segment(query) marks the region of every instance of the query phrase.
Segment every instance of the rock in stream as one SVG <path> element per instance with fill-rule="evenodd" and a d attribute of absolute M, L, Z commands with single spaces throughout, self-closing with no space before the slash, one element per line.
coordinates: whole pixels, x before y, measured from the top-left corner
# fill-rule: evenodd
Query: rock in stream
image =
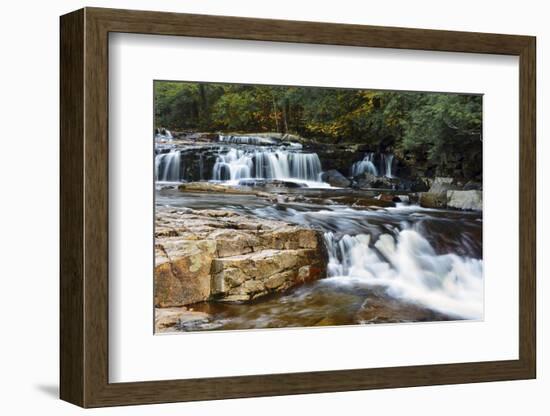
<path fill-rule="evenodd" d="M 280 292 L 303 283 L 316 280 L 326 276 L 327 255 L 320 231 L 275 220 L 269 220 L 236 213 L 228 210 L 200 210 L 164 208 L 157 207 L 155 234 L 155 306 L 160 307 L 181 306 L 208 300 L 227 301 L 248 301 L 276 292 Z"/>

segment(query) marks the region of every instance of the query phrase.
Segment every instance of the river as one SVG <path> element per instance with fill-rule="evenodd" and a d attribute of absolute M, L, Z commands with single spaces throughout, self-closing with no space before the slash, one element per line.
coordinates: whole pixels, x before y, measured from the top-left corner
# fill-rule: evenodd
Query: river
<path fill-rule="evenodd" d="M 156 202 L 158 206 L 181 207 L 196 209 L 226 209 L 263 218 L 280 220 L 314 228 L 323 232 L 329 259 L 327 278 L 247 303 L 225 303 L 205 302 L 193 305 L 193 310 L 207 312 L 212 317 L 205 321 L 194 321 L 180 330 L 242 329 L 261 328 L 478 319 L 483 317 L 482 213 L 424 208 L 413 204 L 397 203 L 395 207 L 358 207 L 346 202 L 365 193 L 360 190 L 334 188 L 321 180 L 323 161 L 314 153 L 309 152 L 298 144 L 273 143 L 264 138 L 220 136 L 220 142 L 201 146 L 176 146 L 156 156 L 157 179 Z M 182 193 L 173 184 L 184 180 L 189 171 L 183 165 L 193 159 L 199 161 L 192 166 L 199 179 L 234 185 L 255 186 L 254 180 L 273 179 L 288 181 L 301 187 L 270 188 L 262 183 L 262 190 L 285 195 L 276 203 L 250 195 L 232 195 L 209 193 Z M 391 177 L 393 155 L 381 157 L 377 166 L 374 154 L 366 154 L 350 164 L 350 171 L 362 170 Z"/>

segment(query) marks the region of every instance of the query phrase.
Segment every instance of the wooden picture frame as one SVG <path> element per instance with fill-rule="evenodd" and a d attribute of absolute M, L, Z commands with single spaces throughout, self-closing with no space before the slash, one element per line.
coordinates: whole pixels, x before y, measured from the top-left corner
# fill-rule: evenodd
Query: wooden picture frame
<path fill-rule="evenodd" d="M 534 37 L 524 36 L 275 20 L 92 8 L 86 8 L 62 16 L 60 21 L 61 105 L 61 152 L 60 335 L 60 395 L 62 399 L 83 407 L 93 407 L 327 392 L 536 378 L 536 258 L 536 193 L 535 106 L 536 42 Z M 515 360 L 298 373 L 126 383 L 109 383 L 108 374 L 108 122 L 108 35 L 112 32 L 355 46 L 509 55 L 519 56 L 520 182 L 519 232 L 520 237 L 519 302 L 519 359 Z"/>

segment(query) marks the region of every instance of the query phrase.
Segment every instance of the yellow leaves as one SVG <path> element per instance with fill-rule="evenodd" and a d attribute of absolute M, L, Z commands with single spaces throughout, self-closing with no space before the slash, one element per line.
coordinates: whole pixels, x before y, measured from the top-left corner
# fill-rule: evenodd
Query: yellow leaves
<path fill-rule="evenodd" d="M 346 122 L 342 119 L 335 120 L 337 121 L 326 123 L 319 123 L 311 122 L 306 124 L 306 129 L 312 133 L 318 135 L 326 136 L 331 137 L 337 137 L 342 136 L 345 132 L 346 126 Z"/>
<path fill-rule="evenodd" d="M 380 98 L 378 92 L 368 91 L 359 91 L 359 95 L 362 99 L 362 104 L 354 112 L 361 112 L 367 115 L 371 113 L 375 108 L 375 100 Z"/>
<path fill-rule="evenodd" d="M 399 126 L 401 118 L 399 116 L 393 115 L 387 115 L 384 120 L 386 125 L 391 128 Z"/>

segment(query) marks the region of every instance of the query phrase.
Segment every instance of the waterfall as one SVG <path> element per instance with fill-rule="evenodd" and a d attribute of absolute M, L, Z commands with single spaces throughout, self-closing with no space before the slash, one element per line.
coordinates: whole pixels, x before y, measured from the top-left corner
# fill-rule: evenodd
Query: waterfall
<path fill-rule="evenodd" d="M 328 276 L 341 281 L 343 277 L 357 279 L 371 285 L 382 285 L 388 287 L 388 294 L 394 297 L 421 304 L 440 312 L 468 319 L 480 319 L 483 315 L 483 284 L 481 260 L 450 254 L 437 254 L 428 241 L 418 231 L 406 229 L 399 232 L 395 237 L 389 234 L 382 234 L 375 243 L 371 245 L 371 238 L 369 234 L 350 235 L 346 234 L 338 238 L 331 232 L 325 232 L 325 242 L 329 257 Z"/>
<path fill-rule="evenodd" d="M 227 180 L 235 180 L 247 178 L 250 178 L 253 167 L 252 155 L 242 150 L 232 148 L 225 154 L 221 154 L 219 155 L 213 168 L 213 179 L 222 181 Z"/>
<path fill-rule="evenodd" d="M 159 154 L 155 156 L 155 172 L 157 181 L 176 182 L 181 180 L 181 151 L 170 151 L 172 152 Z"/>
<path fill-rule="evenodd" d="M 384 154 L 376 154 L 373 152 L 367 152 L 364 157 L 363 160 L 353 163 L 351 170 L 351 176 L 354 177 L 366 173 L 378 176 L 383 176 L 389 178 L 393 178 L 392 169 L 394 159 L 394 155 L 390 153 Z"/>
<path fill-rule="evenodd" d="M 385 167 L 385 171 L 384 176 L 385 176 L 389 178 L 393 178 L 392 173 L 392 166 L 394 158 L 394 155 L 390 153 L 391 154 L 382 154 L 382 158 L 383 166 Z"/>
<path fill-rule="evenodd" d="M 283 150 L 264 149 L 244 150 L 232 148 L 226 153 L 219 155 L 213 169 L 213 180 L 235 180 L 248 178 L 290 180 L 295 179 L 307 181 L 318 181 L 319 176 L 322 171 L 320 159 L 316 153 L 300 153 Z"/>
<path fill-rule="evenodd" d="M 318 181 L 322 170 L 320 159 L 316 153 L 289 153 L 290 167 L 290 178 L 296 178 L 305 180 Z"/>
<path fill-rule="evenodd" d="M 375 166 L 374 161 L 374 153 L 370 152 L 365 154 L 363 160 L 356 162 L 352 165 L 351 172 L 351 176 L 354 177 L 360 175 L 364 173 L 368 173 L 373 175 L 378 176 L 378 172 Z"/>
<path fill-rule="evenodd" d="M 286 179 L 291 177 L 289 160 L 287 152 L 276 150 L 278 151 L 257 151 L 254 153 L 255 169 L 255 178 L 276 179 Z"/>
<path fill-rule="evenodd" d="M 168 141 L 172 141 L 173 137 L 170 131 L 164 128 L 157 128 L 156 130 L 155 139 L 157 142 Z"/>

